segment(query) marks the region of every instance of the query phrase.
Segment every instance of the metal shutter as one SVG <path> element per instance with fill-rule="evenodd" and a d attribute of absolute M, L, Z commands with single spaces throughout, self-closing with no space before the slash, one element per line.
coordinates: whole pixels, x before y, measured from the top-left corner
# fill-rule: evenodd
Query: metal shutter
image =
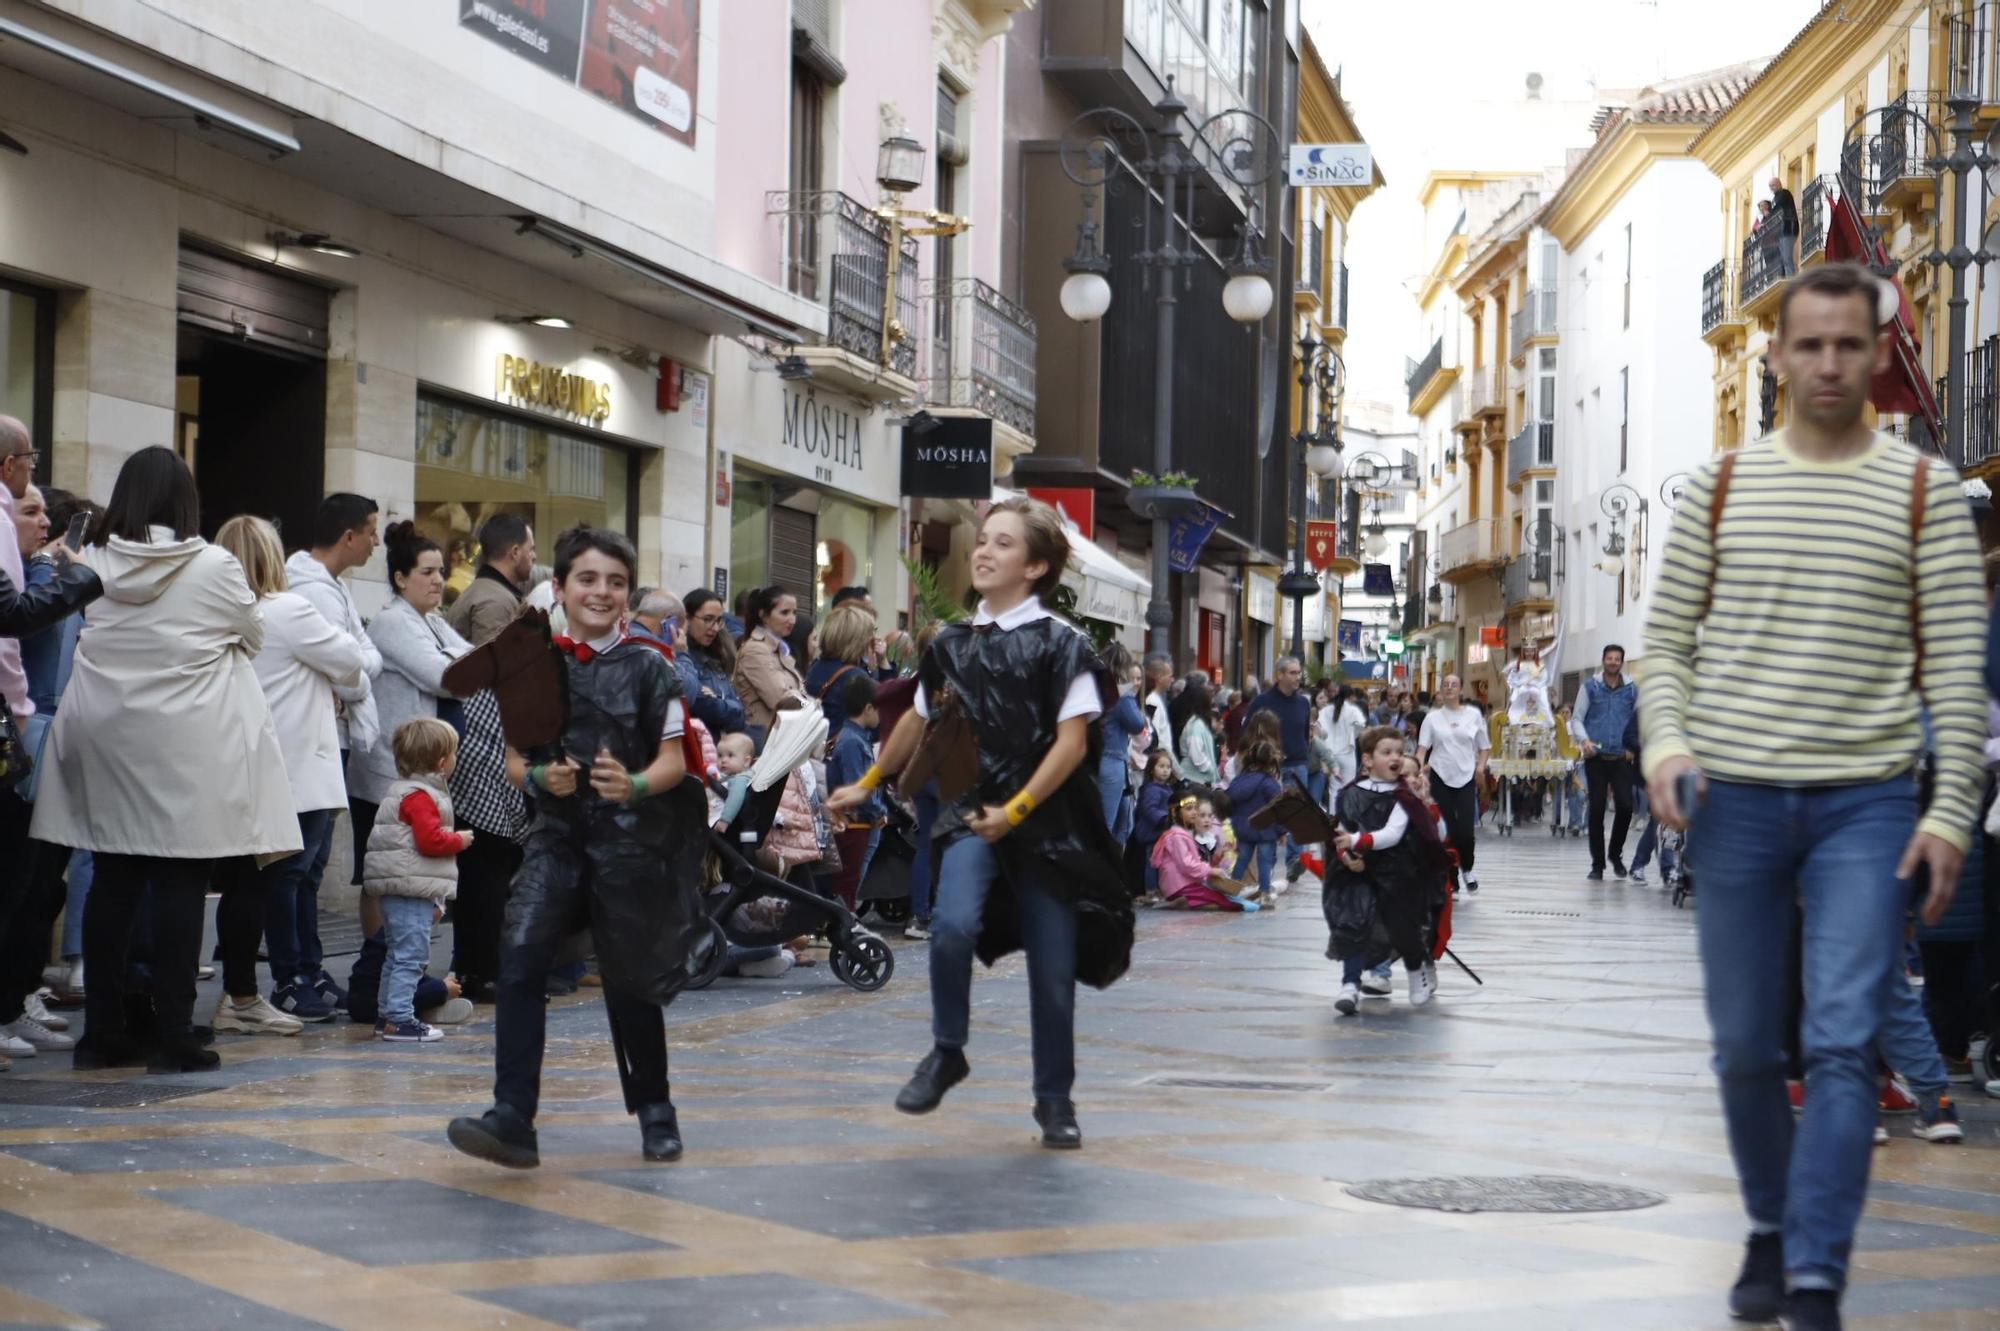
<path fill-rule="evenodd" d="M 252 343 L 324 359 L 328 350 L 329 290 L 265 267 L 204 250 L 184 247 L 179 252 L 177 286 L 179 320 Z"/>
<path fill-rule="evenodd" d="M 814 601 L 813 589 L 817 574 L 816 541 L 816 515 L 777 505 L 770 510 L 770 546 L 767 567 L 771 583 L 781 586 L 798 596 L 801 611 L 809 611 Z"/>

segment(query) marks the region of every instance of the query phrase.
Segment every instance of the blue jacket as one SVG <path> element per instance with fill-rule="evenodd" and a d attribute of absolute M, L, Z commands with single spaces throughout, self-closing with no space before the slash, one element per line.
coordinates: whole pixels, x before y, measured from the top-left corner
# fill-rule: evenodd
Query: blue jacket
<path fill-rule="evenodd" d="M 681 678 L 688 707 L 708 728 L 713 738 L 718 739 L 727 734 L 743 732 L 746 728 L 746 713 L 731 681 L 729 673 L 712 654 L 690 644 L 688 650 L 675 654 L 675 664 Z"/>
<path fill-rule="evenodd" d="M 858 782 L 874 761 L 874 747 L 867 731 L 856 722 L 849 720 L 844 723 L 835 740 L 827 764 L 827 780 L 830 789 L 837 789 Z M 873 822 L 885 816 L 880 791 L 872 792 L 849 816 L 849 822 Z"/>
<path fill-rule="evenodd" d="M 1265 711 L 1273 713 L 1279 720 L 1285 758 L 1287 765 L 1307 764 L 1311 760 L 1310 727 L 1313 711 L 1311 699 L 1302 687 L 1288 698 L 1274 687 L 1260 695 L 1250 709 L 1250 715 Z"/>
<path fill-rule="evenodd" d="M 20 661 L 28 686 L 29 696 L 39 714 L 52 717 L 67 679 L 67 672 L 62 669 L 63 649 L 69 622 L 65 620 L 18 640 Z M 32 589 L 55 581 L 55 569 L 52 560 L 36 559 L 27 563 L 24 573 L 26 589 Z"/>
<path fill-rule="evenodd" d="M 1251 826 L 1250 817 L 1280 796 L 1283 791 L 1278 781 L 1267 772 L 1247 771 L 1240 774 L 1230 783 L 1227 793 L 1232 809 L 1231 821 L 1240 845 L 1251 845 L 1275 842 L 1281 834 L 1276 826 L 1261 829 Z"/>
<path fill-rule="evenodd" d="M 1138 797 L 1133 833 L 1143 845 L 1151 845 L 1163 832 L 1168 820 L 1174 790 L 1170 785 L 1149 781 L 1141 786 Z"/>
<path fill-rule="evenodd" d="M 1624 749 L 1627 727 L 1636 717 L 1638 702 L 1638 687 L 1628 676 L 1616 689 L 1606 686 L 1600 675 L 1592 675 L 1584 681 L 1584 691 L 1589 701 L 1584 716 L 1584 733 L 1598 750 L 1614 755 Z"/>

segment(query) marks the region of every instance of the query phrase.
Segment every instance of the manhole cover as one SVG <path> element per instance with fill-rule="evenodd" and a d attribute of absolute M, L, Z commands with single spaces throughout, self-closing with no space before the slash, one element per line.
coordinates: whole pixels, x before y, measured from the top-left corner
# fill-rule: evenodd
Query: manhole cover
<path fill-rule="evenodd" d="M 221 1087 L 160 1084 L 156 1081 L 87 1082 L 38 1080 L 26 1078 L 0 1077 L 0 1105 L 11 1105 L 106 1109 L 131 1108 L 211 1093 Z"/>
<path fill-rule="evenodd" d="M 1350 1196 L 1387 1204 L 1455 1212 L 1588 1212 L 1642 1209 L 1664 1203 L 1666 1196 L 1642 1189 L 1562 1176 L 1441 1176 L 1367 1181 L 1346 1188 Z"/>

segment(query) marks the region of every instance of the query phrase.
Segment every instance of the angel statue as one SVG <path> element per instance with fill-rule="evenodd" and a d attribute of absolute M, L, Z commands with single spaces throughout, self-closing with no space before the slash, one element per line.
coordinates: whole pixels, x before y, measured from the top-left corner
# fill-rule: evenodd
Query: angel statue
<path fill-rule="evenodd" d="M 1508 719 L 1511 725 L 1535 725 L 1553 728 L 1555 722 L 1550 702 L 1549 682 L 1558 675 L 1562 637 L 1560 628 L 1545 650 L 1537 644 L 1522 648 L 1505 676 L 1509 691 Z"/>

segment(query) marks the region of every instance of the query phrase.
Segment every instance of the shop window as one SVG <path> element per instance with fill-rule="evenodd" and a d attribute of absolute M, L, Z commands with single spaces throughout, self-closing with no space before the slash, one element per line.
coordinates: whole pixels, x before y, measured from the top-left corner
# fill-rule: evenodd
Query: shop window
<path fill-rule="evenodd" d="M 48 484 L 52 433 L 54 298 L 50 293 L 0 282 L 0 413 L 16 418 L 26 425 L 39 455 L 34 472 L 38 483 Z"/>
<path fill-rule="evenodd" d="M 420 529 L 447 549 L 452 565 L 474 559 L 476 533 L 486 519 L 502 512 L 518 515 L 533 525 L 542 561 L 552 560 L 555 535 L 582 522 L 632 536 L 634 528 L 637 464 L 629 450 L 530 418 L 511 415 L 467 402 L 426 394 L 418 399 L 415 520 Z"/>

